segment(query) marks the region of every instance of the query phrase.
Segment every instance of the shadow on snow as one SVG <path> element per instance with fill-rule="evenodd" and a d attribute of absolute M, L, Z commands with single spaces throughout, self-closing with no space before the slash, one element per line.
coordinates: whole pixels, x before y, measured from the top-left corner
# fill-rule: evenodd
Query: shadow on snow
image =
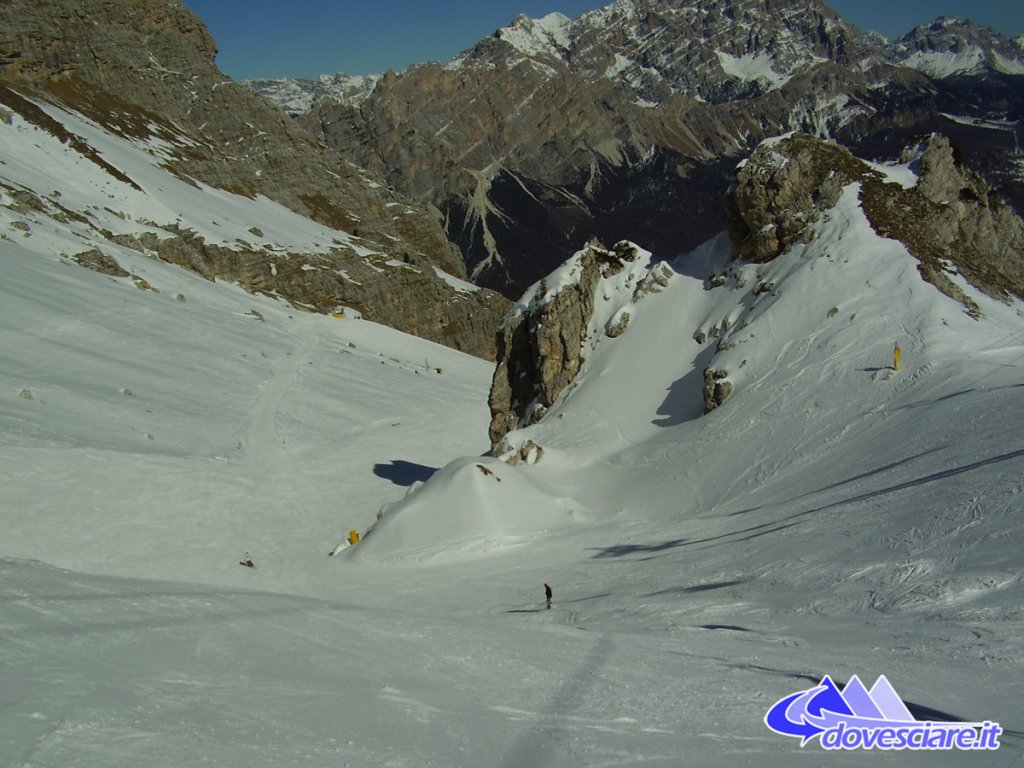
<path fill-rule="evenodd" d="M 437 472 L 436 468 L 402 460 L 393 460 L 389 463 L 376 463 L 373 468 L 373 474 L 400 486 L 408 487 L 417 482 L 424 482 Z"/>

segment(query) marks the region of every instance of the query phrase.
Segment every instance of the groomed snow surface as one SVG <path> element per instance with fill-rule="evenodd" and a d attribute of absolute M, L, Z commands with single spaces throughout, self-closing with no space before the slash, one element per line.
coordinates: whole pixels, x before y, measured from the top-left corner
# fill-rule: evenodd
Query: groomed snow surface
<path fill-rule="evenodd" d="M 985 316 L 977 321 L 921 280 L 904 249 L 869 232 L 851 187 L 811 241 L 768 265 L 731 264 L 721 238 L 677 262 L 666 289 L 629 304 L 631 324 L 617 340 L 595 331 L 583 374 L 542 422 L 510 437 L 544 446 L 539 463 L 514 467 L 485 456 L 490 364 L 360 320 L 314 316 L 121 250 L 116 257 L 158 292 L 86 270 L 42 246 L 42 220 L 29 238 L 10 228 L 0 253 L 0 764 L 33 768 L 231 766 L 503 766 L 1016 766 L 1023 763 L 1021 517 L 1024 449 L 1024 323 L 1019 306 L 974 295 Z M 837 680 L 887 678 L 914 712 L 1002 724 L 1002 749 L 986 753 L 829 752 L 768 731 L 763 716 L 779 698 L 812 686 L 827 673 Z M 728 368 L 736 391 L 721 409 L 702 416 L 703 369 Z M 725 328 L 725 346 L 695 342 L 694 331 Z M 366 535 L 362 542 L 329 558 L 351 528 Z M 732 269 L 725 286 L 710 289 L 707 276 Z M 554 606 L 544 609 L 543 583 L 554 587 Z M 903 348 L 900 371 L 890 371 L 896 342 Z M 257 568 L 237 564 L 248 551 Z"/>

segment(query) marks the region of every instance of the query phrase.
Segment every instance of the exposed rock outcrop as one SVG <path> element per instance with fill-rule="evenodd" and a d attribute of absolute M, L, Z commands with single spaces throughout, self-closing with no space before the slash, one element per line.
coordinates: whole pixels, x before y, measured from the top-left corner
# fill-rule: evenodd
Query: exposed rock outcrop
<path fill-rule="evenodd" d="M 521 303 L 506 320 L 498 338 L 497 365 L 492 381 L 488 402 L 492 415 L 489 432 L 492 445 L 497 445 L 508 431 L 538 421 L 578 373 L 584 361 L 583 350 L 586 334 L 593 311 L 594 293 L 601 274 L 595 251 L 588 248 L 579 259 L 580 268 L 577 280 L 549 294 L 545 279 L 538 285 L 534 299 L 525 305 Z"/>
<path fill-rule="evenodd" d="M 75 262 L 90 269 L 114 277 L 129 277 L 130 273 L 126 270 L 112 257 L 104 253 L 98 249 L 91 249 L 76 254 L 72 257 Z"/>
<path fill-rule="evenodd" d="M 231 280 L 248 291 L 287 297 L 301 308 L 329 314 L 339 306 L 351 307 L 366 319 L 388 318 L 390 327 L 487 359 L 495 359 L 495 332 L 506 312 L 508 303 L 494 292 L 468 285 L 456 290 L 443 281 L 430 264 L 398 264 L 383 255 L 344 260 L 344 269 L 339 271 L 337 258 L 328 254 L 290 254 L 237 245 L 230 248 L 208 243 L 191 231 L 177 231 L 171 237 L 115 235 L 112 241 L 196 272 L 209 279 Z"/>
<path fill-rule="evenodd" d="M 806 134 L 797 134 L 787 139 L 762 143 L 747 161 L 740 163 L 735 180 L 726 197 L 727 227 L 737 258 L 758 261 L 774 259 L 800 237 L 810 237 L 810 225 L 821 213 L 835 205 L 845 185 L 860 178 L 868 169 L 845 149 L 835 144 L 822 142 Z"/>
<path fill-rule="evenodd" d="M 732 394 L 734 387 L 733 383 L 727 378 L 729 374 L 728 370 L 707 368 L 704 372 L 704 384 L 703 388 L 704 406 L 704 414 L 709 413 L 723 404 Z"/>
<path fill-rule="evenodd" d="M 492 416 L 489 434 L 496 455 L 516 454 L 516 447 L 499 446 L 508 432 L 537 422 L 579 375 L 585 363 L 588 344 L 598 336 L 614 338 L 627 331 L 630 305 L 651 293 L 661 290 L 671 277 L 672 270 L 663 263 L 651 265 L 649 254 L 624 241 L 609 249 L 593 241 L 553 273 L 533 286 L 524 296 L 505 320 L 498 341 L 498 361 L 489 396 L 489 404 Z"/>
<path fill-rule="evenodd" d="M 812 223 L 836 203 L 845 185 L 859 183 L 861 204 L 871 224 L 880 235 L 901 241 L 920 262 L 921 274 L 940 289 L 963 302 L 970 313 L 978 311 L 947 276 L 952 269 L 962 274 L 976 287 L 991 295 L 1024 297 L 1024 222 L 978 175 L 957 163 L 948 139 L 933 134 L 904 156 L 918 175 L 917 185 L 908 188 L 888 181 L 882 173 L 839 146 L 801 133 L 761 145 L 739 169 L 726 201 L 728 230 L 737 258 L 770 261 L 796 241 L 813 237 Z"/>

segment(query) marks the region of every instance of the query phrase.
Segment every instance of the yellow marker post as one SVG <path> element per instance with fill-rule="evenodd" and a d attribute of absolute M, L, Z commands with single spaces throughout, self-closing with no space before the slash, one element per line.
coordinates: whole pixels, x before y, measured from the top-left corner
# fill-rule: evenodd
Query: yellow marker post
<path fill-rule="evenodd" d="M 901 353 L 901 349 L 897 342 L 894 347 L 893 354 L 893 370 L 898 372 L 900 361 Z"/>

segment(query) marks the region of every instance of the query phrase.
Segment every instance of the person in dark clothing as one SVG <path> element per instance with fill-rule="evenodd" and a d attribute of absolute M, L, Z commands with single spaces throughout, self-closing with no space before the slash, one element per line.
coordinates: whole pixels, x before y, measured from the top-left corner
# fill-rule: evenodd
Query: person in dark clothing
<path fill-rule="evenodd" d="M 546 582 L 544 585 L 545 589 L 546 605 L 547 609 L 551 609 L 552 591 L 550 586 Z"/>

